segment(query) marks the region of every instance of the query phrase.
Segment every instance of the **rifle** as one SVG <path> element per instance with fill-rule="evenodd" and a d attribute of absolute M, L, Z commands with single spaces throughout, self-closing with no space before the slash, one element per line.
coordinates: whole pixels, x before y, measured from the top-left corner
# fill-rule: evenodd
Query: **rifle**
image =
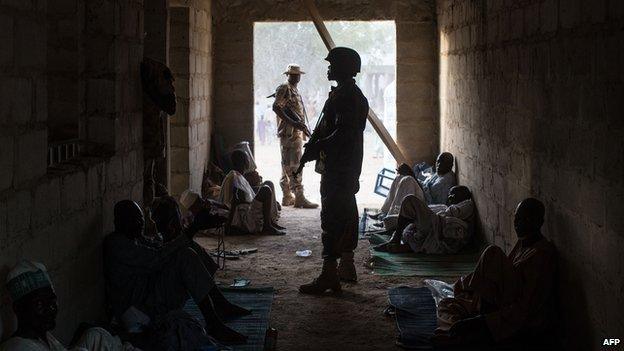
<path fill-rule="evenodd" d="M 305 163 L 314 160 L 318 160 L 320 151 L 318 150 L 313 150 L 316 148 L 310 146 L 314 145 L 321 138 L 319 128 L 324 118 L 324 113 L 322 112 L 318 119 L 315 127 L 312 133 L 308 142 L 304 145 L 305 149 L 300 160 L 299 168 L 292 174 L 296 177 L 301 173 L 305 165 Z"/>
<path fill-rule="evenodd" d="M 290 119 L 294 121 L 300 121 L 305 127 L 306 128 L 302 130 L 305 135 L 309 137 L 311 136 L 311 133 L 305 121 L 287 106 L 284 106 L 286 107 L 282 108 L 282 112 Z M 268 98 L 275 97 L 275 93 L 272 94 L 268 96 L 266 97 Z"/>

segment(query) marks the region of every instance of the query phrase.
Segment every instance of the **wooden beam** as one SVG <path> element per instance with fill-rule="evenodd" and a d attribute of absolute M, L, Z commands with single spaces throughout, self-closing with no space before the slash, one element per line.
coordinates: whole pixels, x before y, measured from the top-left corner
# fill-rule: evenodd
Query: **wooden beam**
<path fill-rule="evenodd" d="M 374 111 L 369 107 L 368 119 L 371 124 L 398 164 L 405 163 L 411 166 L 411 164 L 402 151 L 396 143 Z M 309 12 L 315 26 L 323 42 L 329 51 L 336 46 L 329 32 L 326 27 L 322 18 L 313 0 L 303 0 Z"/>

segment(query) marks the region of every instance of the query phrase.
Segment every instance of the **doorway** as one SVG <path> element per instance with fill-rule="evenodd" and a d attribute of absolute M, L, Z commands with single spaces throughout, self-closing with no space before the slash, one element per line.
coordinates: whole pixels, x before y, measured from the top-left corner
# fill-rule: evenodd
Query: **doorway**
<path fill-rule="evenodd" d="M 324 61 L 327 51 L 312 22 L 255 22 L 254 27 L 253 69 L 254 79 L 254 152 L 259 173 L 267 180 L 273 181 L 276 185 L 277 199 L 281 199 L 282 192 L 278 185 L 281 174 L 281 163 L 279 141 L 276 130 L 276 115 L 271 109 L 274 99 L 266 97 L 275 92 L 276 87 L 286 81 L 284 73 L 288 64 L 297 63 L 306 74 L 302 75 L 298 88 L 304 102 L 310 129 L 314 128 L 331 85 L 336 83 L 327 81 L 326 74 L 328 62 Z M 378 115 L 392 136 L 396 139 L 396 29 L 394 21 L 332 21 L 325 24 L 338 46 L 348 46 L 358 51 L 362 59 L 362 68 L 356 79 L 358 85 L 368 99 L 371 107 Z M 373 192 L 377 173 L 384 167 L 394 169 L 396 163 L 370 124 L 367 123 L 364 141 L 364 159 L 360 181 L 360 190 L 357 196 L 358 206 L 380 207 L 384 199 Z M 306 195 L 313 202 L 320 202 L 319 186 L 320 175 L 314 172 L 314 165 L 310 162 L 303 171 L 303 183 Z"/>

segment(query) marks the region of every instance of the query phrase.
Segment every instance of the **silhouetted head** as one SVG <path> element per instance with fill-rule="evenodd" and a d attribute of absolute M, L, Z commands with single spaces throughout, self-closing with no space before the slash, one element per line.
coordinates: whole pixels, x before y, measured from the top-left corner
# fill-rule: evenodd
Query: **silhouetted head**
<path fill-rule="evenodd" d="M 152 218 L 156 225 L 158 232 L 162 234 L 163 238 L 168 241 L 178 236 L 182 231 L 182 225 L 180 209 L 176 200 L 170 196 L 165 196 L 156 201 L 152 209 Z"/>
<path fill-rule="evenodd" d="M 143 89 L 153 103 L 168 114 L 171 115 L 175 114 L 176 108 L 176 100 L 175 89 L 173 84 L 174 78 L 170 69 L 165 64 L 148 58 L 144 58 L 140 66 L 142 85 Z"/>
<path fill-rule="evenodd" d="M 542 202 L 534 198 L 527 198 L 519 203 L 516 209 L 514 219 L 514 228 L 519 239 L 540 233 L 541 228 L 544 222 L 545 208 Z"/>
<path fill-rule="evenodd" d="M 115 231 L 126 235 L 133 238 L 140 236 L 143 232 L 145 225 L 145 221 L 142 209 L 136 202 L 129 200 L 123 200 L 116 203 L 114 209 L 114 217 Z"/>
<path fill-rule="evenodd" d="M 297 85 L 297 84 L 300 80 L 301 79 L 301 75 L 299 74 L 288 74 L 288 81 L 290 84 Z"/>
<path fill-rule="evenodd" d="M 343 47 L 335 47 L 329 51 L 328 56 L 324 59 L 330 63 L 327 74 L 329 80 L 339 81 L 354 77 L 361 71 L 361 59 L 358 53 L 354 49 Z"/>
<path fill-rule="evenodd" d="M 230 156 L 233 168 L 235 170 L 242 174 L 244 174 L 248 167 L 248 160 L 247 156 L 244 151 L 237 149 L 232 152 Z"/>
<path fill-rule="evenodd" d="M 56 318 L 58 311 L 57 297 L 54 291 L 51 287 L 44 287 L 36 290 L 26 295 L 19 300 L 13 303 L 13 309 L 18 321 L 19 328 L 23 330 L 31 330 L 39 335 L 42 335 L 54 329 L 56 325 Z"/>
<path fill-rule="evenodd" d="M 472 198 L 472 195 L 468 187 L 464 186 L 453 186 L 450 190 L 447 199 L 447 205 L 451 205 L 460 203 L 461 202 Z"/>
<path fill-rule="evenodd" d="M 436 173 L 439 175 L 443 175 L 451 171 L 453 166 L 454 161 L 454 157 L 451 153 L 447 152 L 444 152 L 440 153 L 436 160 Z"/>
<path fill-rule="evenodd" d="M 13 302 L 13 308 L 18 320 L 18 328 L 23 331 L 27 331 L 43 337 L 46 332 L 55 328 L 55 322 L 58 309 L 55 292 L 45 266 L 41 263 L 27 260 L 20 260 L 7 275 L 6 288 Z"/>

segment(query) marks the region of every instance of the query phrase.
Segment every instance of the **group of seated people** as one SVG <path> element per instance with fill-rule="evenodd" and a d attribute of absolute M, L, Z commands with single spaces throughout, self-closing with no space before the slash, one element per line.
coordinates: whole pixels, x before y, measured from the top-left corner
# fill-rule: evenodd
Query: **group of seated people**
<path fill-rule="evenodd" d="M 188 190 L 180 196 L 180 202 L 166 194 L 156 198 L 151 205 L 144 208 L 132 200 L 120 200 L 114 207 L 114 232 L 106 236 L 104 242 L 104 261 L 107 304 L 111 321 L 102 326 L 81 325 L 71 343 L 71 350 L 107 351 L 154 350 L 195 350 L 208 345 L 245 343 L 247 337 L 225 326 L 224 320 L 246 315 L 252 312 L 229 302 L 213 280 L 218 266 L 207 251 L 192 239 L 201 230 L 222 227 L 228 220 L 233 233 L 284 235 L 284 228 L 277 224 L 280 208 L 275 199 L 273 183 L 263 181 L 256 171 L 249 171 L 249 156 L 237 149 L 231 153 L 232 169 L 224 179 L 218 199 L 214 200 L 201 197 L 198 193 Z M 11 297 L 18 322 L 18 330 L 0 346 L 1 351 L 30 351 L 49 350 L 58 351 L 67 349 L 49 332 L 54 329 L 58 307 L 52 281 L 42 263 L 24 260 L 18 263 L 8 276 L 6 285 Z M 205 327 L 182 309 L 191 298 L 197 305 L 205 322 Z"/>
<path fill-rule="evenodd" d="M 469 345 L 490 345 L 502 342 L 532 342 L 536 344 L 548 342 L 554 325 L 555 311 L 553 297 L 556 266 L 555 247 L 541 233 L 545 212 L 544 206 L 538 199 L 528 198 L 519 203 L 514 214 L 514 229 L 519 240 L 507 256 L 499 246 L 488 246 L 482 253 L 473 272 L 457 280 L 453 286 L 453 297 L 440 300 L 437 313 L 439 326 L 431 340 L 438 347 L 451 347 Z M 399 253 L 411 252 L 433 254 L 455 254 L 465 248 L 471 239 L 473 230 L 474 206 L 470 190 L 466 186 L 457 186 L 452 167 L 454 162 L 452 154 L 444 152 L 439 155 L 436 162 L 436 172 L 421 182 L 409 166 L 403 164 L 399 168 L 380 213 L 372 216 L 383 221 L 383 225 L 390 230 L 391 235 L 388 241 L 373 248 L 380 251 Z"/>
<path fill-rule="evenodd" d="M 456 185 L 456 178 L 452 169 L 454 162 L 454 156 L 447 152 L 443 152 L 436 158 L 435 173 L 426 177 L 421 181 L 412 168 L 403 163 L 397 170 L 397 177 L 394 179 L 380 213 L 373 215 L 374 218 L 383 220 L 383 225 L 392 235 L 388 241 L 374 247 L 375 250 L 395 253 L 410 252 L 437 254 L 451 254 L 459 252 L 470 242 L 473 230 L 474 206 L 471 192 L 467 187 Z"/>
<path fill-rule="evenodd" d="M 226 326 L 223 320 L 248 315 L 250 311 L 229 302 L 215 284 L 214 275 L 218 267 L 210 255 L 192 239 L 197 231 L 221 224 L 223 219 L 208 212 L 212 205 L 195 205 L 194 209 L 198 215 L 189 226 L 182 225 L 182 216 L 178 203 L 172 196 L 157 198 L 151 208 L 151 216 L 146 218 L 143 210 L 137 203 L 130 200 L 122 200 L 114 206 L 114 232 L 106 236 L 104 242 L 104 263 L 107 303 L 112 321 L 104 326 L 80 327 L 71 345 L 73 350 L 194 350 L 207 345 L 245 343 L 246 337 Z M 1 351 L 26 350 L 67 350 L 50 332 L 54 328 L 58 307 L 52 281 L 43 264 L 24 260 L 18 263 L 9 274 L 6 285 L 13 302 L 13 308 L 18 320 L 18 328 L 12 337 L 0 346 Z M 205 322 L 205 327 L 182 309 L 191 298 L 197 305 Z M 151 222 L 155 230 L 146 230 L 146 222 Z"/>

